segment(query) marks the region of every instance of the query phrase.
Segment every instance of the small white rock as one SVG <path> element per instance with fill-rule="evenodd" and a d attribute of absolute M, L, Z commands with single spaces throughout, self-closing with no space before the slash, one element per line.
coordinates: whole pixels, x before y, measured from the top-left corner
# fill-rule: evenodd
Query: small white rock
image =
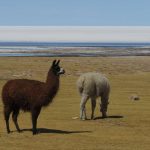
<path fill-rule="evenodd" d="M 136 94 L 132 95 L 131 95 L 130 99 L 136 101 L 140 100 L 140 97 Z"/>
<path fill-rule="evenodd" d="M 75 119 L 73 120 L 80 118 L 78 117 L 72 117 L 72 119 Z"/>

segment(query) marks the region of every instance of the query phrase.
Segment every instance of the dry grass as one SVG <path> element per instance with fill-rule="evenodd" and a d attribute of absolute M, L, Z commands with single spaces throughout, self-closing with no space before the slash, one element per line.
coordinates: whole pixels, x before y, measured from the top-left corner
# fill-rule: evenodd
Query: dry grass
<path fill-rule="evenodd" d="M 150 146 L 150 78 L 150 57 L 109 57 L 105 58 L 97 57 L 77 58 L 70 57 L 66 58 L 60 58 L 62 62 L 61 65 L 66 69 L 66 75 L 61 77 L 61 85 L 59 93 L 52 104 L 48 108 L 43 109 L 38 119 L 38 128 L 41 133 L 35 136 L 33 136 L 30 130 L 31 126 L 30 113 L 21 113 L 19 117 L 19 123 L 21 128 L 24 129 L 23 133 L 17 133 L 11 118 L 10 123 L 12 133 L 8 135 L 6 132 L 3 116 L 3 110 L 1 100 L 0 103 L 0 150 L 5 150 L 9 149 L 13 150 L 28 149 L 59 149 L 63 150 L 78 149 L 95 150 L 93 149 L 112 150 L 148 150 Z M 80 97 L 76 88 L 76 81 L 79 75 L 84 72 L 88 72 L 90 71 L 96 71 L 103 72 L 110 79 L 111 85 L 111 92 L 110 103 L 108 113 L 110 117 L 106 119 L 86 120 L 88 121 L 73 120 L 72 117 L 79 116 L 79 109 Z M 42 57 L 40 58 L 22 57 L 24 58 L 6 57 L 4 58 L 0 57 L 0 90 L 6 81 L 13 78 L 26 78 L 44 81 L 51 62 L 55 58 L 46 58 Z M 140 96 L 140 101 L 131 101 L 130 96 L 135 93 Z M 95 114 L 96 118 L 100 116 L 98 102 Z M 87 105 L 87 109 L 88 117 L 90 117 L 90 100 Z"/>

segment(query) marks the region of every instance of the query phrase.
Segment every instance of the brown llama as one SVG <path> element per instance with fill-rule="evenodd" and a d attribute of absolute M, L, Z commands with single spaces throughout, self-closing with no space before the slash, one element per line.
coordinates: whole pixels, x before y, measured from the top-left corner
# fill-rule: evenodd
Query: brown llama
<path fill-rule="evenodd" d="M 12 118 L 18 132 L 20 132 L 21 131 L 18 124 L 17 119 L 20 110 L 31 112 L 32 122 L 32 130 L 33 134 L 37 134 L 37 119 L 43 106 L 48 106 L 49 103 L 51 103 L 59 88 L 59 80 L 60 74 L 64 74 L 65 73 L 64 69 L 59 66 L 59 64 L 60 60 L 56 61 L 57 60 L 54 60 L 50 69 L 47 76 L 46 82 L 42 82 L 34 80 L 22 79 L 9 80 L 4 86 L 2 90 L 2 98 L 4 106 L 4 116 L 6 123 L 7 133 L 10 133 L 9 122 L 9 117 L 12 111 Z"/>

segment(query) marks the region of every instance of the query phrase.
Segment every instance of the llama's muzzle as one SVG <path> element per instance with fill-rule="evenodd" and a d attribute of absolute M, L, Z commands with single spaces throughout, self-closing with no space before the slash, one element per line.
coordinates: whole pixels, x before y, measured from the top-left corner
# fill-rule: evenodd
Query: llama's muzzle
<path fill-rule="evenodd" d="M 59 69 L 61 70 L 57 73 L 60 75 L 61 74 L 65 74 L 65 70 L 62 68 Z"/>

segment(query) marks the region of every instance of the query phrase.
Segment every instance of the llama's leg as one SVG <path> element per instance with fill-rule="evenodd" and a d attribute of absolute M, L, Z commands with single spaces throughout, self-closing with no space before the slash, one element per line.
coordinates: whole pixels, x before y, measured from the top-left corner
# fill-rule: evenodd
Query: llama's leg
<path fill-rule="evenodd" d="M 96 98 L 91 98 L 91 106 L 92 108 L 91 119 L 94 119 L 94 112 L 96 105 Z"/>
<path fill-rule="evenodd" d="M 86 95 L 82 95 L 80 106 L 80 119 L 84 120 L 87 119 L 86 114 L 86 110 L 85 106 L 87 101 L 89 97 Z"/>
<path fill-rule="evenodd" d="M 6 124 L 7 133 L 10 133 L 9 123 L 9 119 L 11 111 L 12 111 L 10 107 L 9 106 L 5 106 L 4 109 L 4 116 Z"/>
<path fill-rule="evenodd" d="M 18 124 L 17 118 L 19 114 L 19 109 L 17 108 L 14 109 L 16 110 L 13 110 L 12 118 L 18 132 L 22 132 L 21 131 Z"/>
<path fill-rule="evenodd" d="M 40 113 L 41 108 L 36 108 L 32 109 L 32 129 L 33 135 L 37 134 L 37 119 Z"/>
<path fill-rule="evenodd" d="M 108 104 L 108 100 L 109 98 L 105 96 L 102 96 L 101 99 L 101 106 L 100 104 L 101 108 L 100 110 L 102 113 L 102 118 L 106 118 L 107 116 L 107 107 L 109 103 Z"/>

